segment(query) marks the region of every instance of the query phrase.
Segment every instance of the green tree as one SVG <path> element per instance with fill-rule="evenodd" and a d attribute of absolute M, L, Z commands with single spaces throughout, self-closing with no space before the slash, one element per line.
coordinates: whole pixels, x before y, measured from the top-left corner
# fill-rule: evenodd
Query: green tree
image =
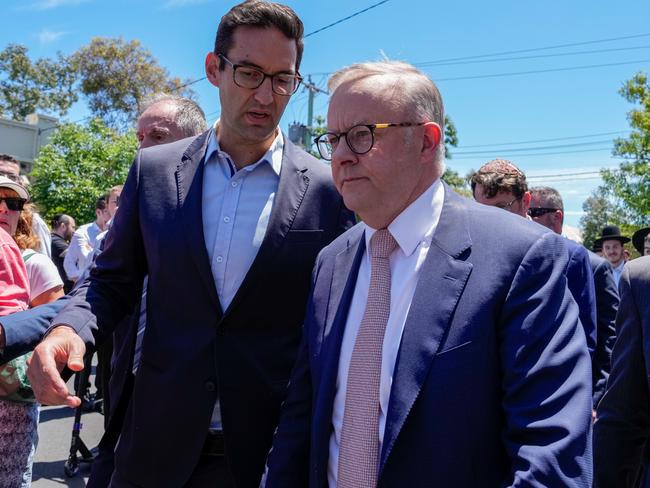
<path fill-rule="evenodd" d="M 644 225 L 649 223 L 650 207 L 650 85 L 647 75 L 643 73 L 638 73 L 632 79 L 627 81 L 619 92 L 627 101 L 636 105 L 628 114 L 628 121 L 632 129 L 630 135 L 626 138 L 615 139 L 613 154 L 626 159 L 620 164 L 618 169 L 612 170 L 603 170 L 601 174 L 605 184 L 624 212 L 627 223 L 637 225 Z"/>
<path fill-rule="evenodd" d="M 609 190 L 606 186 L 600 186 L 586 199 L 582 206 L 584 213 L 580 220 L 580 226 L 583 236 L 583 244 L 590 249 L 593 247 L 594 242 L 601 234 L 602 229 L 609 224 L 620 224 L 620 212 L 610 200 L 611 196 Z"/>
<path fill-rule="evenodd" d="M 94 208 L 96 199 L 114 185 L 124 183 L 138 146 L 137 140 L 132 131 L 122 135 L 105 125 L 100 119 L 91 121 L 87 126 L 72 124 L 65 124 L 56 129 L 49 144 L 42 148 L 30 175 L 33 181 L 31 191 L 32 197 L 42 214 L 48 219 L 59 213 L 65 213 L 74 217 L 80 224 L 89 222 L 95 219 Z"/>
<path fill-rule="evenodd" d="M 136 119 L 142 102 L 147 95 L 157 92 L 170 92 L 189 97 L 193 96 L 193 91 L 179 78 L 170 76 L 167 70 L 160 66 L 149 50 L 145 49 L 137 39 L 127 42 L 120 38 L 104 38 L 98 37 L 92 39 L 90 44 L 81 48 L 71 57 L 73 65 L 80 78 L 80 91 L 87 99 L 90 111 L 95 116 L 101 118 L 108 126 L 122 129 L 132 126 Z"/>
<path fill-rule="evenodd" d="M 56 59 L 38 59 L 33 63 L 28 56 L 28 50 L 24 45 L 10 44 L 0 52 L 0 113 L 15 120 L 24 120 L 25 116 L 37 110 L 65 115 L 70 107 L 78 98 L 74 88 L 77 76 L 68 58 L 59 53 Z"/>

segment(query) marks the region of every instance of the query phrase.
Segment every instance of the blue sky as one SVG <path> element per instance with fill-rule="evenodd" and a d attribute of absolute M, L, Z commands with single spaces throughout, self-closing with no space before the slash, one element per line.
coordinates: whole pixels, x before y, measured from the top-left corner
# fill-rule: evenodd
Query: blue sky
<path fill-rule="evenodd" d="M 629 130 L 625 114 L 631 107 L 617 92 L 623 82 L 639 70 L 650 71 L 650 1 L 632 0 L 616 4 L 599 0 L 549 0 L 542 2 L 508 0 L 440 2 L 430 0 L 390 1 L 306 39 L 302 73 L 324 88 L 328 73 L 350 63 L 387 57 L 416 63 L 437 83 L 445 100 L 446 110 L 457 126 L 460 142 L 447 166 L 463 174 L 495 157 L 509 158 L 528 174 L 532 184 L 554 185 L 564 196 L 568 224 L 577 225 L 583 201 L 600 182 L 593 172 L 603 167 L 616 167 L 619 161 L 611 156 L 611 140 Z M 202 77 L 204 56 L 212 48 L 219 19 L 234 3 L 214 0 L 143 0 L 139 1 L 61 0 L 4 0 L 0 9 L 4 25 L 0 33 L 0 48 L 11 42 L 26 45 L 32 58 L 52 56 L 58 51 L 69 54 L 95 36 L 122 37 L 126 40 L 139 39 L 173 75 L 193 80 Z M 376 3 L 381 0 L 286 1 L 302 17 L 307 34 Z M 211 120 L 219 116 L 217 90 L 204 80 L 194 85 L 200 103 Z M 292 121 L 307 121 L 307 94 L 299 89 L 287 109 L 281 125 L 285 130 Z M 326 114 L 327 94 L 316 97 L 315 114 Z M 81 104 L 70 111 L 69 120 L 80 119 L 86 115 Z M 499 63 L 489 54 L 508 52 Z M 549 49 L 545 48 L 569 44 L 573 46 Z"/>

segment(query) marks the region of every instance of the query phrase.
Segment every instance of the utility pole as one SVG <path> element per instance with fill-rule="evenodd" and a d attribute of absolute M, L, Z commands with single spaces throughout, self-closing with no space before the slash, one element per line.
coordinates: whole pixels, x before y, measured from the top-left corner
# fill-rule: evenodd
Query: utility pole
<path fill-rule="evenodd" d="M 304 86 L 308 91 L 308 116 L 307 125 L 303 137 L 303 143 L 306 150 L 309 150 L 312 141 L 313 127 L 313 106 L 315 94 L 318 93 L 328 94 L 329 93 L 319 88 L 312 83 L 311 76 L 309 76 L 307 81 L 303 82 Z"/>

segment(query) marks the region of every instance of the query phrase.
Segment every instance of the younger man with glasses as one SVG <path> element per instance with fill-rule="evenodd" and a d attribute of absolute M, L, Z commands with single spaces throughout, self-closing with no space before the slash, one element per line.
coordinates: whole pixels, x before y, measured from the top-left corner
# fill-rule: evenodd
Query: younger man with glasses
<path fill-rule="evenodd" d="M 112 487 L 258 487 L 300 339 L 312 268 L 319 250 L 352 224 L 353 216 L 344 206 L 334 186 L 328 166 L 295 147 L 277 127 L 290 95 L 297 89 L 303 46 L 303 24 L 292 9 L 281 4 L 252 0 L 233 7 L 220 21 L 213 51 L 204 60 L 208 80 L 219 89 L 221 115 L 217 126 L 197 137 L 139 150 L 120 198 L 120 208 L 93 273 L 71 299 L 70 304 L 53 322 L 55 327 L 33 353 L 30 376 L 38 397 L 49 404 L 78 404 L 56 372 L 55 357 L 79 371 L 85 347 L 104 341 L 120 320 L 140 303 L 143 276 L 148 273 L 146 326 L 141 357 L 116 451 Z"/>
<path fill-rule="evenodd" d="M 619 297 L 611 266 L 608 261 L 587 250 L 582 246 L 566 238 L 565 242 L 569 255 L 570 265 L 567 271 L 568 286 L 580 308 L 580 319 L 584 325 L 591 323 L 594 312 L 596 323 L 596 342 L 592 357 L 592 380 L 594 409 L 603 396 L 609 375 L 611 353 L 616 337 L 615 321 L 619 303 Z M 564 210 L 561 196 L 556 189 L 549 187 L 531 187 L 531 203 L 529 214 L 533 220 L 558 234 L 562 234 Z M 584 263 L 586 253 L 590 268 L 588 276 Z"/>

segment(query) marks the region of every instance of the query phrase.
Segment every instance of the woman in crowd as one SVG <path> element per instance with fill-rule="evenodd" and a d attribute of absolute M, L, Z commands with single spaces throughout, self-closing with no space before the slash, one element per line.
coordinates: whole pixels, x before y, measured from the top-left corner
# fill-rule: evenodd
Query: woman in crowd
<path fill-rule="evenodd" d="M 39 413 L 39 407 L 32 395 L 25 374 L 27 356 L 23 356 L 0 368 L 0 487 L 30 487 L 31 480 L 33 456 L 38 440 L 37 432 Z M 25 270 L 28 282 L 26 289 L 28 304 L 31 307 L 51 302 L 63 295 L 63 284 L 55 266 L 47 256 L 33 251 L 39 246 L 39 241 L 32 228 L 32 211 L 27 190 L 21 185 L 5 177 L 0 177 L 0 227 L 3 237 L 11 236 L 16 246 L 20 251 L 20 263 L 11 265 L 17 270 L 21 266 Z M 5 314 L 22 309 L 0 308 L 0 314 Z"/>

